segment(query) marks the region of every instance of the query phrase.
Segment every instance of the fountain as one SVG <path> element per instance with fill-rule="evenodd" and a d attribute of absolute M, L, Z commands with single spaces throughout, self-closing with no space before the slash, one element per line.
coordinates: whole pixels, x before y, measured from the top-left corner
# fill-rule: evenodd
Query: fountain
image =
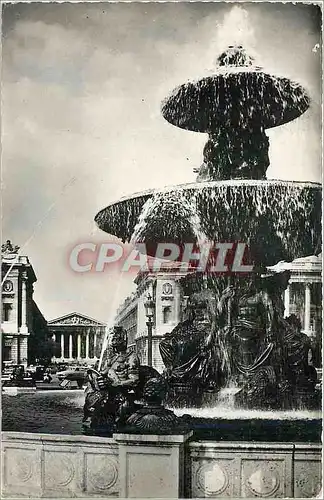
<path fill-rule="evenodd" d="M 174 407 L 206 406 L 226 401 L 230 404 L 253 409 L 319 408 L 318 396 L 315 390 L 316 370 L 308 362 L 309 340 L 294 317 L 284 319 L 282 295 L 288 283 L 289 273 L 272 273 L 267 269 L 281 260 L 290 260 L 319 252 L 321 232 L 321 185 L 316 183 L 266 179 L 266 172 L 269 165 L 267 129 L 279 126 L 297 118 L 308 109 L 310 101 L 306 91 L 297 83 L 265 73 L 246 52 L 242 46 L 230 46 L 218 57 L 217 74 L 177 87 L 162 104 L 162 114 L 169 123 L 184 129 L 208 134 L 208 140 L 204 148 L 203 161 L 195 183 L 136 194 L 111 204 L 97 214 L 95 221 L 102 230 L 134 244 L 145 243 L 146 252 L 154 257 L 158 242 L 176 243 L 183 248 L 186 243 L 193 243 L 198 249 L 205 242 L 245 242 L 248 247 L 248 258 L 254 269 L 249 275 L 204 273 L 195 272 L 183 278 L 183 285 L 190 300 L 189 316 L 161 341 L 160 350 L 166 369 L 165 376 L 169 387 L 167 401 Z"/>

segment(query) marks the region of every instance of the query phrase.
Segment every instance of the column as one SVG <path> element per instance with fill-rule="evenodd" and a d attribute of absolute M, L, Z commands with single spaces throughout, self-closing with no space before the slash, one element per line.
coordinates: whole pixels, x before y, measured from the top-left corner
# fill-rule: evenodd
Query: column
<path fill-rule="evenodd" d="M 288 286 L 285 291 L 284 294 L 284 307 L 285 305 L 284 317 L 288 317 L 290 314 L 290 284 L 288 284 Z"/>
<path fill-rule="evenodd" d="M 305 314 L 304 319 L 304 330 L 307 335 L 311 335 L 310 328 L 310 322 L 311 302 L 311 283 L 307 282 L 309 283 L 305 283 L 305 306 L 304 310 Z"/>
<path fill-rule="evenodd" d="M 55 333 L 53 333 L 52 338 L 53 346 L 55 346 L 56 342 L 56 337 Z M 55 361 L 56 360 L 55 351 L 54 349 L 54 354 L 52 358 L 52 361 Z M 54 348 L 55 350 L 55 347 Z"/>
<path fill-rule="evenodd" d="M 16 333 L 19 331 L 18 316 L 18 310 L 19 306 L 18 301 L 18 288 L 19 274 L 18 269 L 13 269 L 9 276 L 12 278 L 13 284 L 13 291 L 15 295 L 14 298 L 12 306 L 11 317 L 11 322 L 15 324 L 15 328 L 14 332 Z"/>
<path fill-rule="evenodd" d="M 18 364 L 19 360 L 18 359 L 19 351 L 18 340 L 18 336 L 13 336 L 11 348 L 11 360 L 15 363 L 13 364 Z"/>
<path fill-rule="evenodd" d="M 73 343 L 72 334 L 70 334 L 69 337 L 69 358 L 72 359 L 73 359 Z"/>
<path fill-rule="evenodd" d="M 19 339 L 19 358 L 18 362 L 26 367 L 27 367 L 28 361 L 28 337 L 26 336 L 20 336 Z"/>
<path fill-rule="evenodd" d="M 79 333 L 77 336 L 77 359 L 80 360 L 81 358 L 81 336 Z"/>
<path fill-rule="evenodd" d="M 96 358 L 97 356 L 96 357 L 97 343 L 97 334 L 95 331 L 94 335 L 93 348 L 93 357 Z"/>
<path fill-rule="evenodd" d="M 87 332 L 86 337 L 86 356 L 85 354 L 86 359 L 89 359 L 89 332 Z"/>
<path fill-rule="evenodd" d="M 26 278 L 24 275 L 22 278 L 22 285 L 21 306 L 21 323 L 20 332 L 25 333 L 28 331 L 27 322 L 27 295 L 26 282 Z"/>
<path fill-rule="evenodd" d="M 64 357 L 64 335 L 62 332 L 61 337 L 61 359 L 65 358 Z"/>

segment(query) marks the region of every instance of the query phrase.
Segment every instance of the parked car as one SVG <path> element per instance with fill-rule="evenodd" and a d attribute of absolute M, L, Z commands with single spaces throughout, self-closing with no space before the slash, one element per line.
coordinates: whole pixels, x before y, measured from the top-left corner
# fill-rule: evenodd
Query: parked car
<path fill-rule="evenodd" d="M 85 381 L 87 374 L 87 368 L 85 367 L 74 366 L 62 371 L 57 372 L 56 375 L 60 381 L 64 380 L 65 379 L 73 381 L 79 381 L 77 380 Z"/>

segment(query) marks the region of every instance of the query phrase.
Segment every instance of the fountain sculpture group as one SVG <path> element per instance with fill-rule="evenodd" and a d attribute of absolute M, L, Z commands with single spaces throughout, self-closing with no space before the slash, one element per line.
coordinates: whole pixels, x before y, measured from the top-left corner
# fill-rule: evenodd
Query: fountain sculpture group
<path fill-rule="evenodd" d="M 108 399 L 114 408 L 110 412 L 115 423 L 119 420 L 143 427 L 143 415 L 151 412 L 151 417 L 145 421 L 156 422 L 158 411 L 150 409 L 149 403 L 143 408 L 136 407 L 136 400 L 145 395 L 147 399 L 161 400 L 162 387 L 166 389 L 166 401 L 173 406 L 202 405 L 216 401 L 223 389 L 232 389 L 237 404 L 253 408 L 292 408 L 299 404 L 308 407 L 316 406 L 316 371 L 310 361 L 311 345 L 296 316 L 285 318 L 282 295 L 288 283 L 289 273 L 272 274 L 267 269 L 281 260 L 288 261 L 320 251 L 321 221 L 321 186 L 317 183 L 268 180 L 265 175 L 269 165 L 267 129 L 281 125 L 297 118 L 308 109 L 310 102 L 306 92 L 299 84 L 267 74 L 257 67 L 241 46 L 230 46 L 218 59 L 217 73 L 193 83 L 187 83 L 174 90 L 162 105 L 162 114 L 167 121 L 178 127 L 208 134 L 208 140 L 204 149 L 202 165 L 195 183 L 137 195 L 110 205 L 98 213 L 95 220 L 102 230 L 134 243 L 145 243 L 148 253 L 153 255 L 158 242 L 193 243 L 198 247 L 203 242 L 246 242 L 249 250 L 249 260 L 254 270 L 247 276 L 195 272 L 183 278 L 183 285 L 190 297 L 186 318 L 160 342 L 160 351 L 166 369 L 162 376 L 137 366 L 135 380 L 139 380 L 139 371 L 144 370 L 146 378 L 124 397 L 124 403 L 118 406 L 116 401 L 127 385 L 109 379 L 109 370 L 102 369 L 96 391 L 90 388 L 87 401 L 97 397 L 96 402 L 87 406 L 97 418 Z M 172 427 L 174 417 L 160 406 L 161 414 Z M 127 363 L 128 379 L 137 355 L 132 354 Z M 123 361 L 116 360 L 116 370 L 123 370 Z M 160 223 L 166 220 L 173 221 L 168 225 Z"/>

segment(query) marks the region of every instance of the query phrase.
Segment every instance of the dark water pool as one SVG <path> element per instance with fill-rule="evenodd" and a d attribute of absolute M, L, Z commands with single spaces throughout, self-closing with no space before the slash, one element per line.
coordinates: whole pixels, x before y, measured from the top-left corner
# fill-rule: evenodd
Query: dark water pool
<path fill-rule="evenodd" d="M 57 434 L 82 434 L 82 427 L 81 423 L 83 414 L 82 407 L 84 399 L 83 391 L 78 390 L 74 391 L 41 391 L 34 394 L 22 394 L 14 396 L 2 395 L 2 431 L 31 432 Z"/>
<path fill-rule="evenodd" d="M 194 439 L 204 439 L 218 441 L 236 441 L 291 442 L 321 442 L 322 423 L 319 412 L 305 413 L 288 413 L 255 412 L 223 411 L 212 409 L 194 410 L 190 413 L 189 409 L 184 410 L 187 416 L 183 418 L 189 427 L 194 430 Z M 8 431 L 79 435 L 83 433 L 82 423 L 84 395 L 83 391 L 76 390 L 74 391 L 40 391 L 35 394 L 23 394 L 15 396 L 2 395 L 2 431 Z"/>

